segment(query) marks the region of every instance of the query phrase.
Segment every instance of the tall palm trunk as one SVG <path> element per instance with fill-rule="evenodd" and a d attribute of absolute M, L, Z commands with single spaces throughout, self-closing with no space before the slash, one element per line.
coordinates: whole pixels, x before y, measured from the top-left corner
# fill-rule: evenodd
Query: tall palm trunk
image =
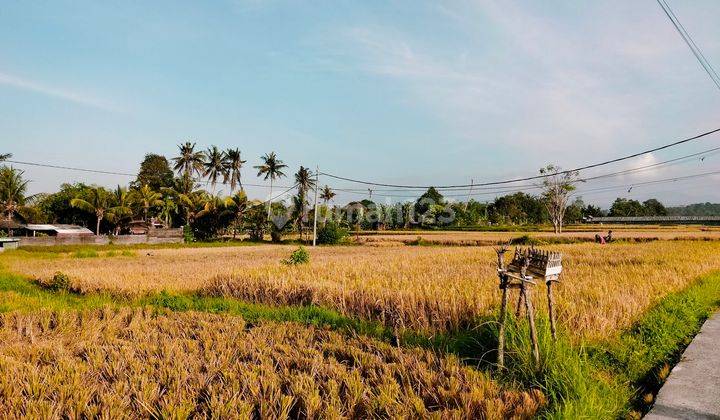
<path fill-rule="evenodd" d="M 99 231 L 101 222 L 103 218 L 103 215 L 101 214 L 97 214 L 96 231 L 96 236 L 98 236 L 100 235 Z"/>
<path fill-rule="evenodd" d="M 269 221 L 271 217 L 271 209 L 272 201 L 273 195 L 272 197 L 273 187 L 273 179 L 271 176 L 270 181 L 270 196 L 268 202 L 268 210 L 267 217 Z"/>

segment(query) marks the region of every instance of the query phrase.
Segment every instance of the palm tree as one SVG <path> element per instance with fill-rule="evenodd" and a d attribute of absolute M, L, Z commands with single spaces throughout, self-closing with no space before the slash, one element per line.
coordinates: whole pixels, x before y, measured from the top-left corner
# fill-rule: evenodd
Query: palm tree
<path fill-rule="evenodd" d="M 271 152 L 270 154 L 266 154 L 261 157 L 263 164 L 253 168 L 258 169 L 257 177 L 264 176 L 264 180 L 270 179 L 270 198 L 268 202 L 267 218 L 270 219 L 272 199 L 273 184 L 274 180 L 285 176 L 284 172 L 281 170 L 287 167 L 282 160 L 277 159 L 275 152 Z"/>
<path fill-rule="evenodd" d="M 237 149 L 228 149 L 225 153 L 225 159 L 224 163 L 225 169 L 225 174 L 224 183 L 229 181 L 231 196 L 234 191 L 235 187 L 239 185 L 240 189 L 243 189 L 241 181 L 241 168 L 246 161 L 241 159 L 241 154 L 240 150 L 236 148 Z"/>
<path fill-rule="evenodd" d="M 113 192 L 113 198 L 114 206 L 107 210 L 115 216 L 116 230 L 116 234 L 120 229 L 120 224 L 124 219 L 132 217 L 132 211 L 131 204 L 132 194 L 125 188 L 124 188 L 119 185 Z"/>
<path fill-rule="evenodd" d="M 232 211 L 234 215 L 234 220 L 235 226 L 233 229 L 233 239 L 237 238 L 236 237 L 237 225 L 240 224 L 245 211 L 248 207 L 248 201 L 246 193 L 242 189 L 235 194 L 226 198 L 225 201 L 225 207 Z"/>
<path fill-rule="evenodd" d="M 323 200 L 325 208 L 325 214 L 323 218 L 323 224 L 325 224 L 327 220 L 328 206 L 329 201 L 331 201 L 336 195 L 336 194 L 330 187 L 326 185 L 320 192 L 320 193 L 319 197 Z"/>
<path fill-rule="evenodd" d="M 295 200 L 296 206 L 299 205 L 300 215 L 298 225 L 300 229 L 301 237 L 302 235 L 302 222 L 305 217 L 305 207 L 307 203 L 307 192 L 310 190 L 314 190 L 315 186 L 315 181 L 312 176 L 312 171 L 302 166 L 295 175 L 295 179 L 298 190 L 297 200 Z"/>
<path fill-rule="evenodd" d="M 172 215 L 177 214 L 178 206 L 177 204 L 170 195 L 165 195 L 160 201 L 160 209 L 159 216 L 167 228 L 172 227 Z"/>
<path fill-rule="evenodd" d="M 7 221 L 12 220 L 13 215 L 24 205 L 26 199 L 25 195 L 29 181 L 22 178 L 24 171 L 13 169 L 15 168 L 3 166 L 0 170 L 0 205 Z"/>
<path fill-rule="evenodd" d="M 92 187 L 88 190 L 90 193 L 90 197 L 89 201 L 81 198 L 74 198 L 70 201 L 70 205 L 90 213 L 94 213 L 97 219 L 96 230 L 96 235 L 99 236 L 99 231 L 101 222 L 104 218 L 111 221 L 115 219 L 115 215 L 108 211 L 111 203 L 110 202 L 112 195 L 103 188 L 101 187 Z"/>
<path fill-rule="evenodd" d="M 178 146 L 179 152 L 179 156 L 172 159 L 175 163 L 174 168 L 175 171 L 187 178 L 191 178 L 194 172 L 199 175 L 204 171 L 205 155 L 202 151 L 194 151 L 196 144 L 188 141 Z"/>
<path fill-rule="evenodd" d="M 161 189 L 162 193 L 173 198 L 176 203 L 182 210 L 185 218 L 186 226 L 189 226 L 193 218 L 192 214 L 196 206 L 196 196 L 200 194 L 200 191 L 196 191 L 195 189 L 197 185 L 191 178 L 184 177 L 174 179 L 174 184 L 172 188 L 167 187 Z"/>
<path fill-rule="evenodd" d="M 159 192 L 153 191 L 148 185 L 144 185 L 139 189 L 133 191 L 133 201 L 142 206 L 144 215 L 143 220 L 147 222 L 150 207 L 162 205 L 162 196 Z"/>
<path fill-rule="evenodd" d="M 226 159 L 225 152 L 219 150 L 217 146 L 213 146 L 207 150 L 206 155 L 207 160 L 204 164 L 204 168 L 203 176 L 208 177 L 212 186 L 213 194 L 214 194 L 218 177 L 227 178 L 226 165 L 225 163 Z"/>

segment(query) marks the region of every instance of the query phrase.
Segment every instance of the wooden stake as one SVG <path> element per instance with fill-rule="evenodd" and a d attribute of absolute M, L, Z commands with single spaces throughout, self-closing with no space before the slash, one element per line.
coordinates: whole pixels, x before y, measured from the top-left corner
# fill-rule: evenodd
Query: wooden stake
<path fill-rule="evenodd" d="M 504 368 L 505 329 L 505 325 L 508 301 L 507 277 L 504 272 L 505 268 L 504 263 L 504 253 L 508 250 L 504 247 L 496 249 L 498 260 L 498 269 L 500 280 L 500 287 L 502 290 L 502 297 L 500 317 L 499 322 L 498 345 L 498 351 L 497 362 L 500 369 Z"/>
<path fill-rule="evenodd" d="M 554 301 L 552 291 L 552 280 L 549 280 L 546 282 L 547 286 L 548 308 L 549 314 L 551 333 L 553 340 L 557 340 L 556 333 L 555 319 L 554 308 Z"/>
<path fill-rule="evenodd" d="M 525 288 L 521 287 L 519 291 L 519 296 L 518 301 L 516 307 L 515 316 L 518 317 L 520 316 L 523 303 L 525 299 Z"/>
<path fill-rule="evenodd" d="M 500 316 L 499 325 L 498 348 L 498 356 L 497 360 L 499 368 L 502 369 L 504 366 L 504 358 L 505 336 L 505 324 L 507 311 L 508 297 L 508 291 L 506 286 L 503 286 L 502 293 L 502 299 Z M 503 278 L 501 282 L 505 282 Z"/>
<path fill-rule="evenodd" d="M 530 328 L 530 334 L 531 338 L 532 346 L 533 357 L 537 366 L 539 366 L 540 361 L 539 358 L 539 347 L 536 328 L 534 317 L 534 313 L 532 304 L 531 299 L 531 292 L 529 288 L 526 291 L 525 301 L 525 305 Z"/>
<path fill-rule="evenodd" d="M 535 324 L 533 306 L 531 300 L 531 291 L 527 283 L 523 280 L 521 288 L 521 296 L 525 296 L 525 307 L 530 329 L 530 335 L 533 355 L 536 365 L 539 366 L 539 348 L 536 328 Z M 524 279 L 528 279 L 526 275 L 530 260 L 526 257 L 523 265 L 521 268 L 521 277 Z"/>

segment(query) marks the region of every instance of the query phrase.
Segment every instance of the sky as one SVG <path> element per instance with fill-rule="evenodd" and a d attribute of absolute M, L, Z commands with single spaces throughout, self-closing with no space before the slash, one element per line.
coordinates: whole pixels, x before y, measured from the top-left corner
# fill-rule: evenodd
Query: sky
<path fill-rule="evenodd" d="M 478 183 L 534 174 L 548 163 L 571 168 L 640 151 L 720 127 L 720 94 L 654 0 L 442 1 L 346 1 L 318 2 L 251 0 L 121 2 L 5 0 L 0 9 L 0 153 L 13 152 L 14 160 L 134 173 L 146 152 L 174 157 L 179 143 L 190 140 L 200 147 L 239 147 L 248 162 L 242 176 L 246 182 L 264 184 L 253 169 L 262 154 L 273 151 L 289 165 L 288 176 L 302 165 L 346 177 L 393 184 L 438 185 Z M 654 196 L 669 204 L 720 201 L 719 176 L 655 185 L 626 186 L 720 169 L 720 155 L 710 154 L 684 163 L 578 186 L 584 201 L 607 207 L 618 196 L 643 200 Z M 713 0 L 667 0 L 714 68 L 720 69 L 720 2 Z M 54 192 L 62 182 L 83 182 L 109 186 L 128 183 L 130 178 L 15 165 L 31 180 L 30 192 Z M 586 176 L 646 165 L 720 146 L 720 133 L 697 142 L 582 174 Z M 319 184 L 360 190 L 338 194 L 338 201 L 368 198 L 367 187 L 322 177 Z M 409 193 L 377 190 L 376 201 L 398 201 Z M 251 197 L 267 198 L 267 187 L 247 187 Z M 476 200 L 492 200 L 497 191 L 475 192 Z M 603 186 L 617 186 L 612 191 L 592 191 Z"/>

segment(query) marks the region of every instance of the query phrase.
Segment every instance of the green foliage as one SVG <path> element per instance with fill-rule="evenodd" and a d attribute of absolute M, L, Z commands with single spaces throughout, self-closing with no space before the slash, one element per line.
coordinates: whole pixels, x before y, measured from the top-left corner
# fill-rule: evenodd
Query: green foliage
<path fill-rule="evenodd" d="M 430 187 L 428 190 L 419 197 L 415 204 L 415 213 L 418 218 L 426 214 L 433 206 L 437 205 L 444 206 L 445 203 L 444 198 L 434 187 Z"/>
<path fill-rule="evenodd" d="M 56 272 L 53 277 L 47 285 L 48 288 L 55 291 L 62 290 L 69 290 L 70 286 L 70 280 L 69 276 L 61 272 Z"/>
<path fill-rule="evenodd" d="M 634 199 L 618 198 L 613 203 L 610 210 L 609 215 L 616 217 L 629 217 L 652 216 L 664 216 L 669 214 L 663 204 L 656 199 L 649 199 L 642 203 Z"/>
<path fill-rule="evenodd" d="M 94 249 L 80 249 L 73 253 L 73 257 L 76 258 L 94 258 L 99 256 L 96 250 Z"/>
<path fill-rule="evenodd" d="M 149 186 L 153 190 L 158 191 L 164 188 L 173 186 L 173 172 L 166 157 L 161 155 L 152 154 L 146 154 L 140 166 L 140 170 L 136 178 L 131 184 L 131 188 L 138 189 L 145 185 Z"/>
<path fill-rule="evenodd" d="M 282 260 L 281 262 L 286 265 L 296 265 L 305 264 L 310 262 L 310 256 L 307 250 L 301 245 L 299 248 L 292 252 L 288 259 Z"/>
<path fill-rule="evenodd" d="M 317 237 L 317 243 L 321 244 L 330 245 L 338 244 L 345 240 L 346 236 L 348 235 L 348 231 L 335 222 L 331 221 L 322 226 L 318 228 Z"/>
<path fill-rule="evenodd" d="M 195 239 L 192 228 L 190 226 L 186 225 L 184 226 L 183 227 L 183 234 L 184 242 L 187 243 L 191 243 L 195 241 Z"/>
<path fill-rule="evenodd" d="M 713 203 L 708 202 L 704 203 L 697 203 L 684 206 L 672 207 L 667 208 L 667 209 L 669 215 L 688 216 L 711 216 L 720 215 L 720 203 Z"/>
<path fill-rule="evenodd" d="M 542 224 L 548 220 L 547 211 L 542 201 L 537 197 L 520 192 L 514 194 L 497 197 L 488 207 L 488 217 L 491 222 L 495 224 Z"/>

